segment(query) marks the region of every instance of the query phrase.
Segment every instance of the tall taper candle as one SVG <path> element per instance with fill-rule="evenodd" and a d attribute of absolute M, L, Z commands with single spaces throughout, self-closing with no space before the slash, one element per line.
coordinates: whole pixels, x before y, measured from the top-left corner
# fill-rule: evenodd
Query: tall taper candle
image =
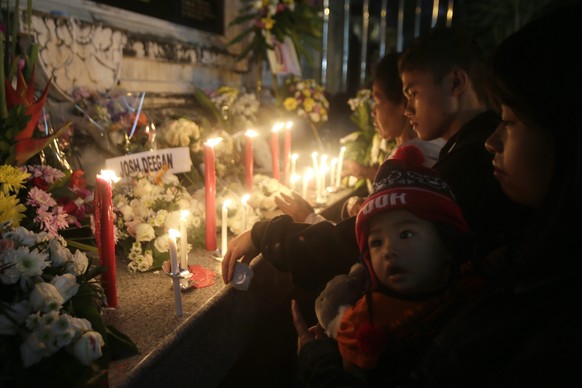
<path fill-rule="evenodd" d="M 341 185 L 341 175 L 343 166 L 343 162 L 344 154 L 346 150 L 346 146 L 342 146 L 339 153 L 337 165 L 336 176 L 335 183 L 336 187 L 340 187 Z"/>
<path fill-rule="evenodd" d="M 284 177 L 283 182 L 288 185 L 290 184 L 290 179 L 291 175 L 289 162 L 291 153 L 291 144 L 292 140 L 291 133 L 292 125 L 293 125 L 292 121 L 287 121 L 285 125 L 284 143 L 283 160 L 283 165 Z"/>
<path fill-rule="evenodd" d="M 205 168 L 205 179 L 206 229 L 206 249 L 210 251 L 216 250 L 216 208 L 215 204 L 216 196 L 216 184 L 215 161 L 214 146 L 222 140 L 221 138 L 208 139 L 204 146 Z"/>
<path fill-rule="evenodd" d="M 189 210 L 181 210 L 180 215 L 180 266 L 182 270 L 188 270 L 188 262 L 187 241 L 187 222 L 189 214 Z"/>
<path fill-rule="evenodd" d="M 225 254 L 227 249 L 228 223 L 228 208 L 231 204 L 231 200 L 230 199 L 226 199 L 223 203 L 222 208 L 222 228 L 221 237 L 222 241 L 221 250 L 221 257 L 224 257 Z"/>
<path fill-rule="evenodd" d="M 94 195 L 95 207 L 95 223 L 96 239 L 101 266 L 105 267 L 105 271 L 101 275 L 101 280 L 105 293 L 109 307 L 118 307 L 118 298 L 116 284 L 116 263 L 114 233 L 114 225 L 112 205 L 112 193 L 111 180 L 117 181 L 114 172 L 102 170 L 96 177 L 95 191 Z"/>
<path fill-rule="evenodd" d="M 170 259 L 171 267 L 171 272 L 173 284 L 173 288 L 175 300 L 176 314 L 178 317 L 182 317 L 182 303 L 180 289 L 180 281 L 179 277 L 180 272 L 178 268 L 177 249 L 176 242 L 176 238 L 180 233 L 176 230 L 171 228 L 168 232 L 168 243 Z"/>
<path fill-rule="evenodd" d="M 280 180 L 280 170 L 279 163 L 280 153 L 279 140 L 279 136 L 278 132 L 282 127 L 282 123 L 277 123 L 272 127 L 271 140 L 271 148 L 272 162 L 273 178 Z"/>
<path fill-rule="evenodd" d="M 252 191 L 253 185 L 253 168 L 254 164 L 253 143 L 253 139 L 257 134 L 257 132 L 253 130 L 247 130 L 245 133 L 246 137 L 245 142 L 245 181 L 246 187 L 248 191 Z"/>

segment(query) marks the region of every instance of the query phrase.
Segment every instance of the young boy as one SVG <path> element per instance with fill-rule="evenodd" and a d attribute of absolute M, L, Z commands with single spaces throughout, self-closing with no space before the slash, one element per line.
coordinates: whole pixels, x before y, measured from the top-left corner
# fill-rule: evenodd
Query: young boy
<path fill-rule="evenodd" d="M 484 147 L 485 140 L 494 132 L 500 122 L 499 116 L 489 109 L 485 90 L 486 76 L 485 66 L 480 52 L 470 36 L 461 31 L 450 28 L 435 28 L 427 35 L 417 38 L 403 54 L 399 66 L 404 93 L 408 100 L 405 112 L 418 136 L 424 140 L 443 138 L 446 142 L 433 169 L 449 184 L 476 239 L 476 260 L 507 244 L 507 237 L 525 215 L 524 208 L 509 200 L 494 177 L 491 163 L 492 157 Z"/>

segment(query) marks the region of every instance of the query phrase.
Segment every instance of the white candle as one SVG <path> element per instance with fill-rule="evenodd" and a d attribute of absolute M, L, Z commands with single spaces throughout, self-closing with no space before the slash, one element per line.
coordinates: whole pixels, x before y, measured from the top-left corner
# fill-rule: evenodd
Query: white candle
<path fill-rule="evenodd" d="M 246 223 L 247 207 L 247 203 L 250 198 L 250 196 L 249 194 L 245 194 L 241 199 L 242 205 L 242 230 L 245 231 L 246 229 Z"/>
<path fill-rule="evenodd" d="M 294 191 L 295 191 L 297 182 L 301 177 L 299 175 L 295 174 L 294 174 L 292 176 L 291 174 L 290 189 Z"/>
<path fill-rule="evenodd" d="M 180 287 L 180 280 L 178 277 L 179 274 L 177 253 L 176 238 L 180 233 L 176 230 L 171 228 L 168 232 L 168 242 L 170 258 L 171 268 L 171 273 L 172 277 L 174 294 L 175 298 L 176 314 L 180 318 L 182 315 L 182 305 Z"/>
<path fill-rule="evenodd" d="M 230 205 L 231 201 L 230 199 L 226 199 L 223 203 L 222 210 L 222 231 L 221 235 L 222 239 L 221 256 L 224 257 L 225 254 L 227 249 L 227 236 L 228 212 L 228 208 Z"/>
<path fill-rule="evenodd" d="M 303 190 L 302 195 L 304 199 L 307 199 L 307 192 L 309 184 L 309 181 L 312 177 L 314 175 L 313 170 L 312 168 L 307 168 L 306 172 L 303 176 Z"/>
<path fill-rule="evenodd" d="M 330 183 L 329 185 L 332 189 L 335 188 L 335 184 L 336 170 L 338 159 L 336 158 L 332 158 L 331 162 L 330 173 Z"/>
<path fill-rule="evenodd" d="M 341 185 L 341 175 L 344 155 L 346 148 L 345 146 L 341 146 L 338 158 L 338 162 L 336 174 L 336 178 L 335 182 L 337 188 Z"/>
<path fill-rule="evenodd" d="M 188 270 L 188 263 L 187 242 L 187 221 L 189 214 L 189 210 L 181 210 L 180 215 L 180 266 L 182 270 Z"/>
<path fill-rule="evenodd" d="M 291 164 L 290 179 L 290 183 L 293 178 L 294 175 L 296 175 L 296 166 L 297 160 L 299 156 L 297 153 L 293 153 L 291 156 Z M 294 189 L 294 185 L 293 188 L 291 189 Z"/>

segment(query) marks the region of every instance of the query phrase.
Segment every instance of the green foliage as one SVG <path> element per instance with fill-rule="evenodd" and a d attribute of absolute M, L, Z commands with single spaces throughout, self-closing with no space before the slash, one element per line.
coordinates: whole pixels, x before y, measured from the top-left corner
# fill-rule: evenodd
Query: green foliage
<path fill-rule="evenodd" d="M 237 57 L 239 61 L 246 58 L 260 62 L 264 60 L 268 49 L 273 49 L 269 36 L 281 42 L 288 36 L 294 44 L 298 56 L 306 58 L 308 62 L 312 62 L 312 57 L 309 49 L 317 49 L 320 44 L 322 25 L 323 21 L 319 11 L 306 0 L 267 1 L 259 2 L 252 0 L 242 0 L 243 5 L 237 17 L 228 25 L 241 25 L 247 27 L 227 44 L 232 45 L 242 42 L 243 48 Z"/>

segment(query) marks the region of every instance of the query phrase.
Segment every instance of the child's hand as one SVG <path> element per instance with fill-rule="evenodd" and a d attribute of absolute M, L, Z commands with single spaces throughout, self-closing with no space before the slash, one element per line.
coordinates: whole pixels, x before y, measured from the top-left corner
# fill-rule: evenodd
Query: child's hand
<path fill-rule="evenodd" d="M 291 306 L 293 321 L 295 327 L 298 334 L 298 343 L 297 354 L 306 343 L 321 338 L 326 336 L 322 328 L 318 325 L 309 328 L 303 318 L 299 308 L 298 303 L 294 300 L 291 301 Z"/>

